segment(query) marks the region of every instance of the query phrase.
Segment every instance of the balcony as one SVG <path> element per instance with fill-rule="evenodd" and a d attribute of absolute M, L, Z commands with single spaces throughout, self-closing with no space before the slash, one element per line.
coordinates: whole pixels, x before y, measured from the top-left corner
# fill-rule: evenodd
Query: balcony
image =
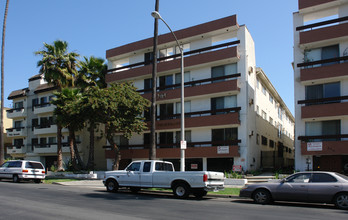
<path fill-rule="evenodd" d="M 34 135 L 52 134 L 56 134 L 57 132 L 57 125 L 51 124 L 53 125 L 38 126 L 34 128 Z M 67 133 L 68 131 L 68 129 L 67 128 L 63 128 L 62 131 L 62 133 Z"/>
<path fill-rule="evenodd" d="M 216 110 L 211 110 L 185 113 L 185 128 L 204 127 L 216 126 L 223 125 L 240 125 L 239 114 L 240 109 L 241 111 L 241 107 L 237 107 L 235 108 L 231 108 Z M 156 130 L 179 129 L 181 124 L 181 119 L 180 121 L 181 114 L 172 114 L 174 115 L 157 116 L 156 126 Z M 150 123 L 148 121 L 148 127 L 150 127 Z"/>
<path fill-rule="evenodd" d="M 7 114 L 7 118 L 11 119 L 18 118 L 22 118 L 26 117 L 26 112 L 24 107 L 20 108 L 17 108 L 6 110 Z"/>
<path fill-rule="evenodd" d="M 301 136 L 297 138 L 302 141 L 301 144 L 301 154 L 304 155 L 343 155 L 348 154 L 348 134 L 343 134 L 339 135 L 332 135 L 310 136 Z"/>
<path fill-rule="evenodd" d="M 241 90 L 238 86 L 238 78 L 242 74 L 238 73 L 238 74 L 229 75 L 225 76 L 200 80 L 192 81 L 184 83 L 185 89 L 185 97 L 189 97 L 200 96 L 219 93 L 228 92 L 232 92 L 233 90 L 236 94 Z M 181 83 L 175 84 L 163 87 L 157 87 L 157 95 L 156 100 L 159 101 L 174 99 L 179 99 L 181 96 L 181 87 L 180 89 Z M 138 90 L 139 93 L 144 93 L 143 97 L 151 101 L 151 94 L 152 89 L 147 90 Z"/>
<path fill-rule="evenodd" d="M 344 77 L 348 76 L 348 71 L 347 73 L 348 65 L 348 56 L 344 56 L 338 58 L 328 59 L 316 61 L 297 64 L 299 65 L 296 66 L 301 68 L 300 73 L 300 79 L 303 83 L 303 81 L 316 80 L 329 78 L 340 77 Z"/>
<path fill-rule="evenodd" d="M 237 62 L 239 59 L 238 53 L 237 46 L 229 47 L 232 45 L 239 44 L 240 40 L 232 42 L 190 51 L 184 53 L 185 59 L 184 63 L 185 67 L 195 66 L 198 65 L 211 63 L 222 60 L 228 59 L 232 59 L 232 62 Z M 138 77 L 151 74 L 152 72 L 152 65 L 145 65 L 148 63 L 142 62 L 108 70 L 108 74 L 106 76 L 106 82 L 110 83 L 110 82 Z M 180 54 L 176 54 L 171 56 L 166 57 L 158 58 L 157 71 L 162 72 L 175 69 L 180 69 Z"/>
<path fill-rule="evenodd" d="M 7 153 L 11 155 L 12 154 L 24 154 L 26 153 L 26 149 L 25 149 L 24 145 L 20 146 L 15 146 L 7 147 Z"/>
<path fill-rule="evenodd" d="M 335 39 L 340 39 L 341 42 L 343 37 L 344 38 L 348 39 L 348 23 L 338 23 L 340 22 L 344 22 L 348 20 L 348 16 L 347 16 L 336 19 L 334 19 L 313 24 L 302 26 L 296 28 L 297 31 L 302 31 L 299 33 L 300 39 L 300 47 L 307 46 L 311 44 L 317 44 L 315 43 L 323 42 Z M 311 47 L 315 47 L 316 46 L 312 45 Z M 306 29 L 310 29 L 311 30 L 306 30 Z"/>
<path fill-rule="evenodd" d="M 34 114 L 35 114 L 39 115 L 37 114 L 49 113 L 53 113 L 54 109 L 55 109 L 55 105 L 49 104 L 50 103 L 46 103 L 42 104 L 34 106 Z"/>
<path fill-rule="evenodd" d="M 16 128 L 10 128 L 6 129 L 7 133 L 7 137 L 23 137 L 27 136 L 27 131 L 26 133 L 25 127 L 20 127 Z"/>
<path fill-rule="evenodd" d="M 187 148 L 185 151 L 185 158 L 197 158 L 206 157 L 210 158 L 233 157 L 240 157 L 238 143 L 241 143 L 241 140 L 234 140 L 236 141 L 216 142 L 193 142 L 187 143 Z M 127 146 L 120 146 L 121 150 L 122 159 L 144 158 L 148 157 L 149 152 L 148 148 L 150 147 L 147 145 L 131 145 Z M 179 144 L 157 144 L 156 154 L 158 158 L 168 159 L 180 158 L 180 149 Z M 114 158 L 114 150 L 105 150 L 106 158 Z M 219 146 L 223 146 L 225 150 L 221 151 Z"/>
<path fill-rule="evenodd" d="M 340 97 L 336 97 L 320 99 L 306 100 L 304 100 L 298 101 L 298 104 L 307 104 L 307 106 L 305 106 L 301 107 L 301 118 L 304 119 L 322 118 L 325 117 L 346 116 L 348 115 L 348 102 L 340 102 L 343 100 L 348 100 L 348 96 L 344 96 Z"/>
<path fill-rule="evenodd" d="M 41 154 L 50 153 L 57 154 L 57 144 L 53 143 L 55 144 L 38 144 L 33 146 L 33 152 L 36 153 Z M 68 145 L 67 144 L 63 144 L 62 148 L 62 152 L 65 153 L 71 152 L 70 151 L 70 149 Z"/>

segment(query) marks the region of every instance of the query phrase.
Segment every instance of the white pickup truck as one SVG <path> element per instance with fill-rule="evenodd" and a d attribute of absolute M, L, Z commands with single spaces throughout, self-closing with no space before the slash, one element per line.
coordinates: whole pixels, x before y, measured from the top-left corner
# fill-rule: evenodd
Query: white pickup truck
<path fill-rule="evenodd" d="M 127 166 L 125 170 L 113 171 L 105 172 L 105 177 L 103 182 L 108 192 L 116 192 L 121 187 L 129 187 L 132 192 L 136 193 L 142 188 L 163 188 L 172 189 L 174 194 L 178 198 L 185 198 L 192 194 L 197 197 L 202 197 L 206 195 L 208 191 L 215 191 L 224 189 L 224 175 L 222 172 L 200 171 L 176 172 L 174 170 L 173 164 L 170 162 L 155 160 L 142 160 L 140 161 L 134 161 Z"/>

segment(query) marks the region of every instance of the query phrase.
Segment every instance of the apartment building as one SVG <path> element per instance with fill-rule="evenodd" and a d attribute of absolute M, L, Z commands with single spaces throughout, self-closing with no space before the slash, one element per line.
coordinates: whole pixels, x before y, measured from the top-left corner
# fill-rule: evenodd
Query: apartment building
<path fill-rule="evenodd" d="M 180 30 L 174 32 L 184 49 L 185 109 L 185 138 L 187 145 L 185 152 L 185 170 L 215 170 L 226 171 L 242 169 L 246 171 L 255 170 L 261 168 L 278 168 L 284 166 L 292 166 L 293 159 L 294 118 L 262 70 L 256 67 L 254 42 L 246 26 L 237 24 L 237 15 L 227 17 Z M 180 84 L 181 80 L 180 65 L 180 51 L 171 33 L 159 36 L 157 74 L 157 107 L 156 118 L 157 158 L 172 161 L 179 171 L 180 157 Z M 130 81 L 144 97 L 151 100 L 152 84 L 151 86 L 153 49 L 153 37 L 117 47 L 106 51 L 106 57 L 108 61 L 108 73 L 105 80 L 109 83 Z M 149 158 L 150 134 L 148 130 L 141 134 L 134 134 L 131 139 L 127 140 L 121 134 L 117 134 L 116 141 L 121 148 L 121 168 L 131 160 L 140 159 L 145 159 Z M 106 148 L 105 152 L 109 170 L 115 154 L 110 148 Z M 150 113 L 146 113 L 145 118 L 150 126 Z"/>
<path fill-rule="evenodd" d="M 19 159 L 24 159 L 40 161 L 44 164 L 46 168 L 50 169 L 52 165 L 56 165 L 57 157 L 57 127 L 53 113 L 55 106 L 50 104 L 50 101 L 54 96 L 53 92 L 57 89 L 49 84 L 44 80 L 43 74 L 39 74 L 29 78 L 29 87 L 11 92 L 8 99 L 13 101 L 13 108 L 7 110 L 7 117 L 13 120 L 13 126 L 7 130 L 7 135 L 12 141 L 11 146 L 7 147 L 7 152 L 12 158 Z M 85 129 L 76 133 L 77 145 L 82 158 L 87 162 L 89 141 L 88 131 Z M 104 151 L 102 147 L 105 142 L 103 138 L 96 138 L 95 149 L 96 169 L 105 169 L 106 165 L 104 155 Z M 68 165 L 70 158 L 70 151 L 68 143 L 68 129 L 63 127 L 62 132 L 63 137 L 62 142 L 63 159 L 65 167 Z"/>
<path fill-rule="evenodd" d="M 293 14 L 294 32 L 294 69 L 296 130 L 295 145 L 295 152 L 296 169 L 301 170 L 327 170 L 348 173 L 348 167 L 348 57 L 348 0 L 298 0 L 299 11 Z"/>

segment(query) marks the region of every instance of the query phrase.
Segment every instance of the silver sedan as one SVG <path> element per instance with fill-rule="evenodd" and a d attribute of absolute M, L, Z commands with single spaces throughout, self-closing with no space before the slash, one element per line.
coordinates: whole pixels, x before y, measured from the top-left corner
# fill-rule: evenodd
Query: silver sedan
<path fill-rule="evenodd" d="M 265 204 L 275 201 L 292 201 L 301 202 L 324 203 L 332 203 L 341 209 L 348 209 L 348 177 L 344 175 L 332 172 L 326 172 L 314 171 L 312 172 L 299 172 L 277 182 L 271 182 L 247 185 L 241 189 L 239 196 L 252 198 L 256 203 Z"/>

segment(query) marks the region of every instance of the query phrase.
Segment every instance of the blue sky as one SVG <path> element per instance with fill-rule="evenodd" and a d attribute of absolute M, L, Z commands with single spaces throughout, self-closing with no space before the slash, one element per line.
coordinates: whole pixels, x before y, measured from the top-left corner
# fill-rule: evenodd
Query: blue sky
<path fill-rule="evenodd" d="M 69 50 L 77 52 L 83 56 L 95 56 L 105 58 L 105 50 L 153 36 L 153 19 L 150 14 L 154 9 L 156 0 L 20 0 L 10 0 L 7 22 L 5 52 L 5 107 L 11 107 L 12 102 L 6 99 L 11 91 L 28 87 L 28 79 L 32 76 L 38 74 L 37 61 L 41 58 L 33 53 L 43 48 L 43 42 L 50 43 L 58 39 L 67 41 L 69 45 Z M 159 11 L 162 16 L 174 31 L 224 17 L 237 14 L 237 20 L 240 25 L 245 24 L 250 32 L 255 42 L 256 54 L 256 65 L 263 69 L 292 113 L 294 113 L 294 95 L 293 70 L 291 64 L 293 60 L 293 40 L 292 13 L 298 11 L 297 0 L 174 0 L 160 0 Z M 169 32 L 164 24 L 159 22 L 159 35 Z M 3 22 L 3 16 L 6 0 L 0 2 L 1 25 Z"/>

